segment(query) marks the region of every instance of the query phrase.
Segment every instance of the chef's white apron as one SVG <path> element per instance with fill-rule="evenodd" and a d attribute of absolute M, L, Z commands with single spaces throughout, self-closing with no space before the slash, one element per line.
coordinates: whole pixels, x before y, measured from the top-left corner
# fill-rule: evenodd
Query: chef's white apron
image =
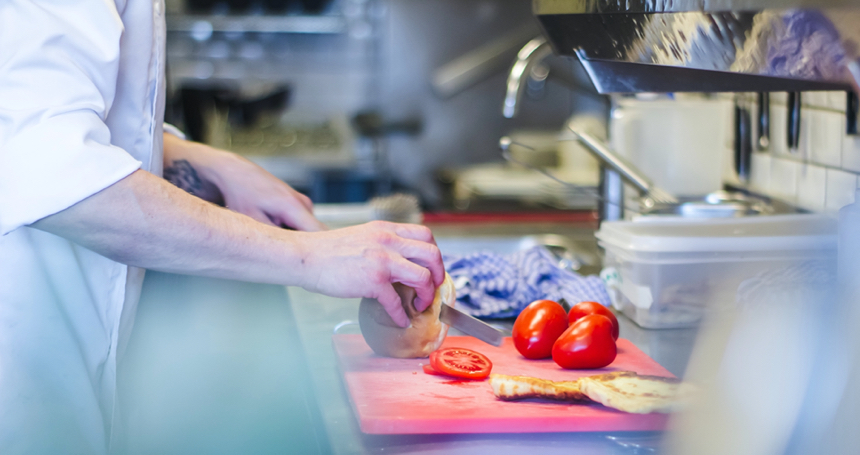
<path fill-rule="evenodd" d="M 162 126 L 164 106 L 164 0 L 3 0 L 0 4 L 0 262 L 0 453 L 95 454 L 108 452 L 114 427 L 117 358 L 130 332 L 144 271 L 110 260 L 62 238 L 27 227 L 31 223 L 62 210 L 107 187 L 140 168 L 160 176 L 162 165 Z"/>

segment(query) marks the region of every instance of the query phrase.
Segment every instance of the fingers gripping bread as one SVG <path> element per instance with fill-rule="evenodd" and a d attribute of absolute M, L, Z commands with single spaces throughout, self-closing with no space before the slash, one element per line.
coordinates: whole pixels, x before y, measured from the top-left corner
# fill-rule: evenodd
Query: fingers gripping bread
<path fill-rule="evenodd" d="M 447 334 L 448 326 L 438 319 L 442 304 L 454 305 L 456 294 L 453 282 L 447 272 L 443 284 L 436 289 L 433 303 L 422 312 L 417 312 L 412 303 L 416 294 L 412 288 L 395 283 L 395 289 L 401 297 L 403 307 L 411 321 L 410 327 L 404 328 L 398 327 L 376 299 L 363 298 L 359 307 L 359 322 L 364 339 L 376 354 L 387 357 L 406 358 L 421 358 L 426 357 L 441 345 Z"/>

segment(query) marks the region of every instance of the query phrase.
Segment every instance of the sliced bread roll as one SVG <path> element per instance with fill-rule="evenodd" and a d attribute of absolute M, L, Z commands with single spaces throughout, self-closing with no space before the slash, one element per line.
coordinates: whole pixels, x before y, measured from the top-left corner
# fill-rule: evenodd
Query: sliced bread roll
<path fill-rule="evenodd" d="M 436 289 L 433 303 L 422 312 L 417 312 L 412 303 L 416 296 L 414 289 L 397 283 L 393 284 L 401 299 L 403 307 L 411 321 L 410 327 L 404 328 L 398 326 L 387 313 L 384 308 L 376 299 L 363 298 L 359 307 L 359 322 L 362 334 L 366 342 L 376 354 L 387 357 L 406 358 L 420 358 L 427 357 L 442 344 L 449 327 L 438 319 L 442 304 L 453 306 L 457 297 L 453 282 L 447 272 L 443 284 Z"/>

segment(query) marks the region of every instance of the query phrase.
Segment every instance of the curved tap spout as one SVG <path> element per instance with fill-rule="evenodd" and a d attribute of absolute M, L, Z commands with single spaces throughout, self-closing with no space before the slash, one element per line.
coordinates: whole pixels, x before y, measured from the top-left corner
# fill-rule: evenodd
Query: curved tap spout
<path fill-rule="evenodd" d="M 546 57 L 552 53 L 552 48 L 542 35 L 529 41 L 517 54 L 517 58 L 511 68 L 508 76 L 506 94 L 502 111 L 504 118 L 513 118 L 517 114 L 519 107 L 519 102 L 526 85 L 526 81 L 534 67 Z"/>

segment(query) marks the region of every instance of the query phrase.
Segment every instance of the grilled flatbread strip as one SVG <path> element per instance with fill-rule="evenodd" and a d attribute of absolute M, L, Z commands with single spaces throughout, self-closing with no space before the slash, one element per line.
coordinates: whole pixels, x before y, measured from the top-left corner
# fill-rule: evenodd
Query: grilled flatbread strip
<path fill-rule="evenodd" d="M 506 401 L 530 398 L 540 398 L 563 401 L 586 401 L 589 399 L 580 391 L 579 381 L 555 381 L 525 376 L 511 376 L 499 374 L 490 374 L 489 382 L 496 397 Z"/>
<path fill-rule="evenodd" d="M 506 401 L 528 398 L 541 398 L 560 401 L 583 402 L 592 400 L 611 408 L 631 413 L 671 412 L 680 408 L 689 401 L 694 390 L 690 384 L 682 383 L 679 379 L 654 376 L 642 375 L 629 371 L 621 371 L 579 378 L 574 381 L 555 381 L 525 376 L 510 376 L 498 374 L 490 374 L 489 381 L 495 396 Z"/>
<path fill-rule="evenodd" d="M 608 407 L 631 413 L 671 412 L 679 409 L 688 402 L 693 391 L 693 387 L 689 384 L 683 383 L 678 379 L 655 376 L 641 375 L 627 371 L 622 371 L 580 378 L 579 382 L 582 392 L 590 398 Z"/>

